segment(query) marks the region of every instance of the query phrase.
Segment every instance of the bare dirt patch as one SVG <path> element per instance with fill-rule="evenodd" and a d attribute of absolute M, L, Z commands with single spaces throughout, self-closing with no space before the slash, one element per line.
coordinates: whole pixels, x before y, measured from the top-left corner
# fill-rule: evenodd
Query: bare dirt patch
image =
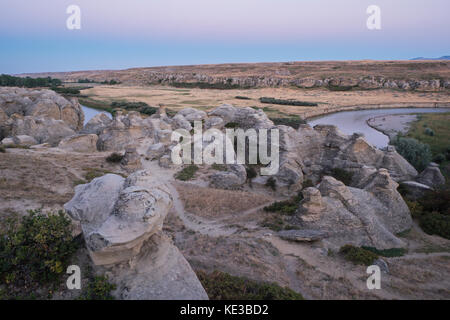
<path fill-rule="evenodd" d="M 247 210 L 263 205 L 272 201 L 271 197 L 260 194 L 253 193 L 245 191 L 239 191 L 223 190 L 199 187 L 191 184 L 183 183 L 177 183 L 176 188 L 184 205 L 185 210 L 196 215 L 207 218 L 220 218 L 225 215 L 238 214 Z"/>

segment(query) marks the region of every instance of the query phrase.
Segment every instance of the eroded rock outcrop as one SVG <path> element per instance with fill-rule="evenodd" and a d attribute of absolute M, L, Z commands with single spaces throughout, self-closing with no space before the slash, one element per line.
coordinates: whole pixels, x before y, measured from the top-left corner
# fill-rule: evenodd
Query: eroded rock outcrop
<path fill-rule="evenodd" d="M 446 183 L 445 177 L 442 174 L 439 168 L 438 164 L 432 162 L 428 166 L 424 171 L 420 173 L 416 180 L 418 182 L 426 185 L 433 188 L 436 188 Z"/>
<path fill-rule="evenodd" d="M 123 299 L 207 299 L 206 293 L 189 265 L 180 252 L 162 232 L 163 221 L 172 205 L 172 196 L 167 186 L 151 176 L 148 171 L 137 171 L 126 179 L 114 174 L 108 174 L 102 177 L 94 179 L 90 184 L 76 186 L 74 198 L 63 206 L 71 217 L 80 222 L 88 250 L 95 265 L 100 266 L 99 269 L 114 275 L 110 279 L 117 284 L 116 296 Z"/>
<path fill-rule="evenodd" d="M 69 136 L 60 141 L 58 145 L 58 148 L 69 151 L 75 152 L 88 153 L 97 151 L 97 146 L 98 136 L 95 134 L 79 134 L 77 135 Z"/>
<path fill-rule="evenodd" d="M 408 207 L 396 190 L 397 185 L 389 176 L 386 170 L 382 169 L 375 173 L 369 182 L 361 189 L 346 186 L 341 182 L 329 176 L 324 176 L 318 188 L 308 188 L 303 191 L 304 199 L 301 203 L 298 211 L 298 215 L 301 222 L 302 228 L 316 230 L 324 232 L 329 236 L 328 241 L 334 246 L 339 247 L 346 244 L 373 246 L 379 248 L 394 248 L 406 246 L 404 242 L 394 235 L 412 227 L 412 222 Z"/>
<path fill-rule="evenodd" d="M 68 100 L 55 92 L 51 90 L 39 90 L 11 87 L 0 87 L 0 107 L 9 118 L 14 114 L 25 116 L 47 118 L 64 121 L 73 131 L 80 130 L 83 126 L 84 118 L 84 114 L 79 103 L 74 99 Z"/>

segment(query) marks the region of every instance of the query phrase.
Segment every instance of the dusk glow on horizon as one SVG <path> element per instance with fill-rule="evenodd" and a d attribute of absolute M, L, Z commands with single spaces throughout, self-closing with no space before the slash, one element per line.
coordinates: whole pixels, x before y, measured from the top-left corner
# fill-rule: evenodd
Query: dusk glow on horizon
<path fill-rule="evenodd" d="M 450 4 L 447 0 L 399 0 L 395 1 L 383 0 L 231 0 L 225 1 L 213 0 L 126 0 L 63 0 L 59 1 L 37 0 L 32 2 L 23 0 L 0 0 L 0 73 L 13 73 L 102 69 L 117 69 L 152 66 L 239 62 L 257 62 L 307 60 L 347 60 L 376 59 L 385 60 L 408 59 L 420 56 L 437 57 L 450 54 L 449 20 Z M 378 5 L 381 10 L 381 30 L 369 30 L 365 24 L 368 17 L 366 10 L 369 5 Z M 71 5 L 78 5 L 81 11 L 81 30 L 70 30 L 65 26 L 69 15 L 65 10 Z"/>

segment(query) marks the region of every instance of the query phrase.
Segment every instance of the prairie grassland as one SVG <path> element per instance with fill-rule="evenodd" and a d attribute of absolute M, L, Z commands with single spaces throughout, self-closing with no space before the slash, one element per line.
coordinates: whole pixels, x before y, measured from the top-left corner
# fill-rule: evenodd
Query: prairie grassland
<path fill-rule="evenodd" d="M 262 109 L 272 117 L 281 117 L 291 115 L 307 116 L 311 112 L 324 112 L 337 111 L 342 107 L 347 107 L 365 105 L 396 105 L 412 106 L 419 104 L 450 103 L 450 96 L 448 92 L 415 92 L 388 90 L 383 89 L 377 90 L 336 92 L 321 88 L 311 89 L 287 88 L 267 88 L 227 90 L 207 89 L 181 89 L 164 86 L 109 86 L 99 85 L 82 91 L 82 95 L 86 97 L 82 101 L 107 105 L 114 101 L 144 102 L 152 106 L 163 105 L 170 109 L 176 110 L 189 107 L 193 107 L 203 110 L 209 110 L 224 103 L 228 103 L 240 107 L 257 107 Z M 291 99 L 309 102 L 318 103 L 317 107 L 262 104 L 258 99 L 262 97 L 273 97 L 279 99 Z"/>

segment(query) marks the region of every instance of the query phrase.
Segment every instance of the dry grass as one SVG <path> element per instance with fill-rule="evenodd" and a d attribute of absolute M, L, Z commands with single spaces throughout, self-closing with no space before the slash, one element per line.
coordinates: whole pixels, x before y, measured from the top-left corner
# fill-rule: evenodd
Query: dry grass
<path fill-rule="evenodd" d="M 118 100 L 135 101 L 141 101 L 153 106 L 162 104 L 173 110 L 190 107 L 194 107 L 205 110 L 209 110 L 224 103 L 228 103 L 242 107 L 256 107 L 263 108 L 271 116 L 280 116 L 284 113 L 301 115 L 305 112 L 321 108 L 326 109 L 335 106 L 349 106 L 373 104 L 419 103 L 448 102 L 450 98 L 446 92 L 433 92 L 423 93 L 404 91 L 395 91 L 382 89 L 373 91 L 362 91 L 336 92 L 320 88 L 314 89 L 270 88 L 228 90 L 196 89 L 188 89 L 182 97 L 176 89 L 170 90 L 165 86 L 127 87 L 97 86 L 83 91 L 82 93 L 92 99 L 110 103 Z M 293 99 L 318 103 L 319 107 L 286 106 L 262 104 L 258 99 L 265 96 L 273 97 L 281 99 Z M 251 100 L 236 99 L 236 96 L 248 96 Z"/>
<path fill-rule="evenodd" d="M 212 218 L 219 218 L 225 215 L 236 214 L 267 203 L 272 200 L 269 196 L 243 191 L 220 190 L 216 189 L 204 188 L 188 184 L 177 183 L 176 188 L 180 195 L 181 200 L 183 201 L 186 211 L 203 217 Z"/>
<path fill-rule="evenodd" d="M 83 180 L 86 172 L 84 169 L 87 167 L 98 168 L 102 170 L 106 170 L 117 171 L 118 166 L 109 164 L 105 160 L 105 155 L 101 153 L 90 155 L 86 155 L 63 153 L 50 153 L 16 149 L 0 155 L 0 202 L 5 201 L 20 208 L 23 202 L 29 202 L 37 205 L 52 206 L 61 206 L 72 198 L 74 191 L 74 185 Z"/>

